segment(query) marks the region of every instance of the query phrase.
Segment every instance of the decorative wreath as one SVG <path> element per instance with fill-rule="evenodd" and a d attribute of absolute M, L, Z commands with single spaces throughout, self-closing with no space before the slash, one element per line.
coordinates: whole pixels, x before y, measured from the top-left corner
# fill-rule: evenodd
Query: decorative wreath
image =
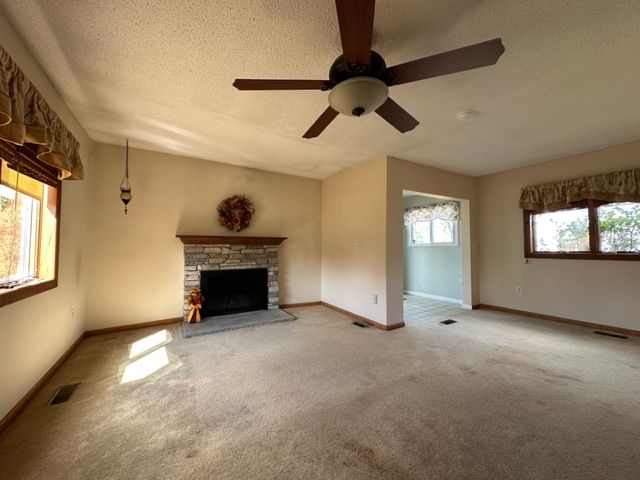
<path fill-rule="evenodd" d="M 234 195 L 222 201 L 218 206 L 217 209 L 219 215 L 218 222 L 229 230 L 238 232 L 248 227 L 255 209 L 253 203 L 244 195 Z"/>

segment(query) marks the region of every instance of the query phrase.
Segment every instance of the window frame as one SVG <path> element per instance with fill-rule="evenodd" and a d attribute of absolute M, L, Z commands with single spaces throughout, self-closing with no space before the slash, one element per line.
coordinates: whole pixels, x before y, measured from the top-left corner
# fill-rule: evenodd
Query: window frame
<path fill-rule="evenodd" d="M 25 175 L 55 188 L 56 192 L 56 231 L 55 236 L 56 240 L 54 264 L 54 275 L 52 279 L 41 281 L 36 281 L 15 287 L 11 289 L 0 289 L 0 307 L 19 301 L 58 287 L 59 269 L 60 237 L 62 185 L 58 177 L 57 169 L 45 164 L 36 157 L 36 147 L 15 145 L 0 139 L 0 157 L 12 166 L 17 158 L 21 163 L 21 175 Z"/>
<path fill-rule="evenodd" d="M 451 220 L 441 219 L 453 223 L 453 231 L 454 241 L 445 243 L 412 243 L 413 234 L 413 230 L 414 222 L 408 225 L 409 229 L 408 234 L 408 246 L 415 247 L 455 247 L 459 246 L 459 220 Z M 434 238 L 433 237 L 433 229 L 432 227 L 434 219 L 428 221 L 430 225 L 429 234 L 430 232 L 430 239 Z"/>
<path fill-rule="evenodd" d="M 583 200 L 585 201 L 574 202 L 568 208 L 560 210 L 568 210 L 580 208 L 587 208 L 589 219 L 589 252 L 539 252 L 534 250 L 534 240 L 533 215 L 546 212 L 534 210 L 523 210 L 524 250 L 524 254 L 525 258 L 575 259 L 582 260 L 615 260 L 640 261 L 640 253 L 622 252 L 603 252 L 599 251 L 600 247 L 599 225 L 597 211 L 598 207 L 609 204 L 620 203 L 624 202 L 612 201 Z"/>

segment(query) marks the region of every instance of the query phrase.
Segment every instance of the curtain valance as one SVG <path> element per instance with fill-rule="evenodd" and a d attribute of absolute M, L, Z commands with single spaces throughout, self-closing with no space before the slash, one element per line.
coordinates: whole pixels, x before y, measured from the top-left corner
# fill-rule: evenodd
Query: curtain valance
<path fill-rule="evenodd" d="M 79 155 L 79 143 L 69 131 L 5 50 L 0 45 L 0 139 L 19 145 L 30 143 L 38 145 L 37 157 L 43 162 L 57 168 L 61 179 L 82 179 L 84 174 L 82 164 Z"/>
<path fill-rule="evenodd" d="M 404 211 L 404 223 L 407 225 L 417 222 L 426 221 L 437 219 L 457 221 L 459 218 L 459 212 L 460 208 L 458 202 L 442 202 L 428 205 L 406 208 Z"/>
<path fill-rule="evenodd" d="M 618 201 L 640 201 L 640 168 L 630 170 L 620 171 L 551 183 L 521 188 L 520 208 L 527 210 L 547 211 L 560 209 L 569 207 L 571 203 L 583 200 Z"/>

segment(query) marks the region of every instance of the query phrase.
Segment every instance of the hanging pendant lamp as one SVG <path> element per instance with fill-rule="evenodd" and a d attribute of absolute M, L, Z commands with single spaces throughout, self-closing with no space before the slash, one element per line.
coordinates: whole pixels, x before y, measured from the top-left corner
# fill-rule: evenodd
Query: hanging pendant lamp
<path fill-rule="evenodd" d="M 125 157 L 125 175 L 122 182 L 120 186 L 120 198 L 124 205 L 124 213 L 127 214 L 127 207 L 132 198 L 130 182 L 129 183 L 128 162 L 128 139 L 126 140 Z"/>

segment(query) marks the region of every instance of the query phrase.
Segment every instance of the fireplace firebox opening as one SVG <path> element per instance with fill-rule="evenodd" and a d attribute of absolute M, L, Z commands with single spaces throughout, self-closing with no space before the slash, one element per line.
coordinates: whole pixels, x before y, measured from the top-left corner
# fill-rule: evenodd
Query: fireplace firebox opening
<path fill-rule="evenodd" d="M 267 268 L 251 268 L 247 269 L 215 270 L 200 271 L 200 286 L 204 299 L 201 312 L 203 318 L 243 312 L 268 309 L 268 297 L 269 293 Z"/>

